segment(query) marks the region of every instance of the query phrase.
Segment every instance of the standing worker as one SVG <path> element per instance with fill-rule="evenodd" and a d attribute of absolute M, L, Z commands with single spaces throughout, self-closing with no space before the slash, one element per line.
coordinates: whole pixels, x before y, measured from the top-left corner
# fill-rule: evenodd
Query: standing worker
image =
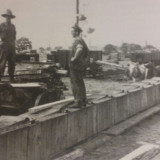
<path fill-rule="evenodd" d="M 15 64 L 15 49 L 16 31 L 15 26 L 11 23 L 11 19 L 15 18 L 16 17 L 12 14 L 11 10 L 7 9 L 9 10 L 5 11 L 7 12 L 1 15 L 5 18 L 6 18 L 6 21 L 0 24 L 0 36 L 1 40 L 0 53 L 0 79 L 3 76 L 5 68 L 6 63 L 8 60 L 8 70 L 10 81 L 10 82 L 14 82 L 14 78 Z"/>
<path fill-rule="evenodd" d="M 78 25 L 74 25 L 76 26 L 73 26 L 72 35 L 74 39 L 73 45 L 72 46 L 72 50 L 70 62 L 70 73 L 72 92 L 75 99 L 75 103 L 71 106 L 74 107 L 81 108 L 86 106 L 87 99 L 86 96 L 86 90 L 85 85 L 83 79 L 84 73 L 85 75 L 85 70 L 87 66 L 89 57 L 88 53 L 89 51 L 87 46 L 83 39 L 80 36 L 82 30 Z"/>

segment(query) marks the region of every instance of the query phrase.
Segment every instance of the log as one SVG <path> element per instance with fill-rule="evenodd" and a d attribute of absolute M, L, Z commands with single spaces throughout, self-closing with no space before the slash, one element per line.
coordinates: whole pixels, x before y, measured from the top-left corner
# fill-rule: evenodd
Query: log
<path fill-rule="evenodd" d="M 70 102 L 74 101 L 74 97 L 73 97 L 66 99 L 54 102 L 45 104 L 43 105 L 41 105 L 34 107 L 31 108 L 27 111 L 32 114 L 48 109 L 49 109 L 53 107 L 55 107 L 61 105 L 63 106 L 63 104 L 66 104 Z M 87 94 L 87 98 L 89 96 L 91 96 L 91 94 Z"/>
<path fill-rule="evenodd" d="M 111 62 L 96 60 L 98 61 L 95 61 L 96 64 L 103 65 L 107 65 L 115 67 L 122 70 L 126 71 L 126 67 L 125 69 L 123 66 L 113 63 L 109 63 Z"/>
<path fill-rule="evenodd" d="M 42 86 L 38 83 L 11 83 L 11 86 L 15 88 L 31 88 L 29 87 L 34 88 L 40 87 Z"/>
<path fill-rule="evenodd" d="M 58 70 L 57 68 L 56 72 L 57 74 L 66 75 L 67 75 L 68 71 L 66 70 Z"/>
<path fill-rule="evenodd" d="M 41 73 L 44 68 L 38 68 L 36 69 L 31 69 L 33 70 L 29 69 L 17 70 L 15 74 L 15 76 L 20 75 L 29 75 L 34 74 L 32 75 L 37 74 L 41 74 Z M 68 71 L 66 70 L 62 70 L 56 69 L 56 73 L 59 74 L 63 75 L 67 75 Z"/>
<path fill-rule="evenodd" d="M 74 101 L 74 100 L 73 96 L 72 98 L 70 98 L 58 101 L 50 103 L 49 103 L 42 105 L 37 106 L 29 109 L 29 111 L 28 109 L 29 113 L 33 114 L 44 110 L 47 109 L 48 109 L 60 104 L 64 104 L 65 103 Z"/>

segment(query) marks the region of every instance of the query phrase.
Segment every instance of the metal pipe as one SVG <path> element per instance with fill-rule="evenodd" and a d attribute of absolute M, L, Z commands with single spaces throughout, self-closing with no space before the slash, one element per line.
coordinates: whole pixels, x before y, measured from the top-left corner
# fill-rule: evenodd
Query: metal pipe
<path fill-rule="evenodd" d="M 76 21 L 77 19 L 76 24 L 79 25 L 79 0 L 76 0 Z"/>

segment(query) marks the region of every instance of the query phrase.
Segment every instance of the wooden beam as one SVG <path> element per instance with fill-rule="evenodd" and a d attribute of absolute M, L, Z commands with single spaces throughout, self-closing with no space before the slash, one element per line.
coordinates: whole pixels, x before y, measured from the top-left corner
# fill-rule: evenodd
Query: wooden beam
<path fill-rule="evenodd" d="M 115 67 L 119 69 L 127 71 L 125 70 L 127 69 L 122 66 L 114 63 L 109 63 L 111 62 L 96 60 L 98 61 L 95 61 L 96 64 L 103 65 L 107 65 Z"/>
<path fill-rule="evenodd" d="M 11 86 L 15 88 L 27 88 L 31 87 L 35 88 L 36 86 L 36 88 L 42 86 L 38 83 L 11 83 Z"/>
<path fill-rule="evenodd" d="M 30 69 L 16 70 L 15 76 L 19 75 L 17 76 L 22 75 L 29 75 L 34 74 L 32 75 L 37 74 L 41 74 L 43 69 L 46 69 L 44 68 L 38 68 L 34 69 Z M 56 69 L 56 73 L 59 74 L 63 75 L 67 75 L 68 71 L 66 70 L 64 70 Z"/>
<path fill-rule="evenodd" d="M 68 104 L 70 102 L 74 101 L 74 97 L 72 97 L 67 99 L 66 99 L 54 102 L 45 104 L 43 105 L 36 106 L 29 109 L 28 112 L 32 114 L 45 110 L 50 108 L 54 108 L 55 106 L 55 108 L 60 105 L 62 105 L 62 108 L 64 104 Z M 87 97 L 91 96 L 91 94 L 87 94 Z"/>
<path fill-rule="evenodd" d="M 67 75 L 68 71 L 66 70 L 58 70 L 57 68 L 56 72 L 57 74 L 66 75 Z"/>
<path fill-rule="evenodd" d="M 34 107 L 33 107 L 28 110 L 29 112 L 29 113 L 33 114 L 44 110 L 47 109 L 48 109 L 61 104 L 62 106 L 65 102 L 66 103 L 74 101 L 74 100 L 73 96 L 72 98 L 70 98 L 58 101 L 50 103 L 44 104 L 45 105 L 41 105 Z"/>

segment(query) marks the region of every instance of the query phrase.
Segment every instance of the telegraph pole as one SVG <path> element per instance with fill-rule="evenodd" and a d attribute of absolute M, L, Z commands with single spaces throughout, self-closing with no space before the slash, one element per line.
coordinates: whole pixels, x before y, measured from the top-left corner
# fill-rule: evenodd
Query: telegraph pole
<path fill-rule="evenodd" d="M 76 0 L 76 24 L 79 25 L 79 0 Z"/>

